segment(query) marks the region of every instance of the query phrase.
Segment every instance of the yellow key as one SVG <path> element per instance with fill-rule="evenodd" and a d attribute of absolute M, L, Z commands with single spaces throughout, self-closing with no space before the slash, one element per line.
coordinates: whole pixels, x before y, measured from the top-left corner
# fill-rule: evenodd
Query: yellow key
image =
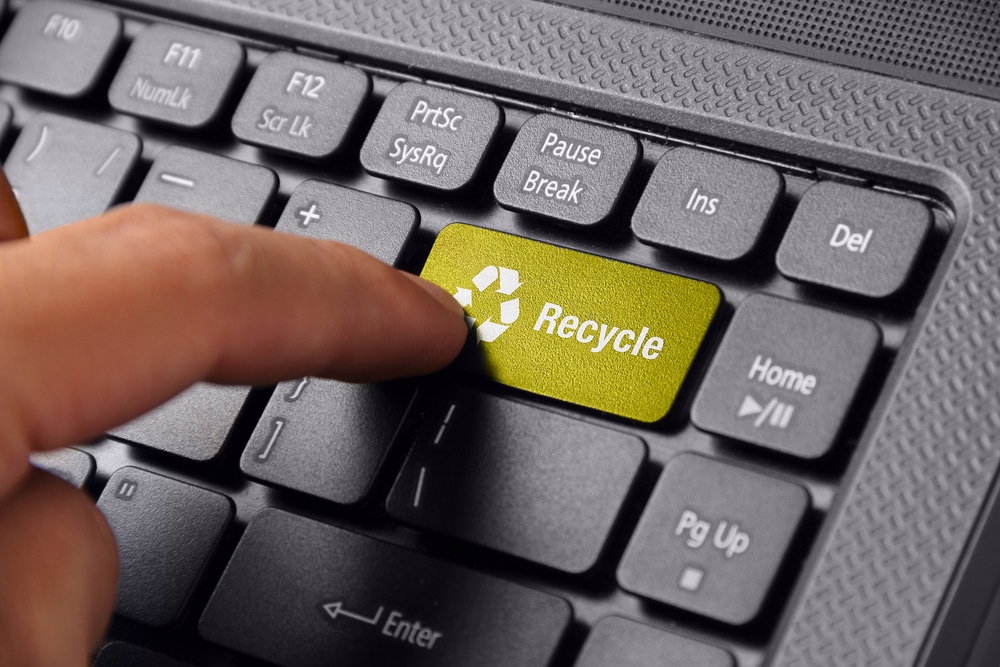
<path fill-rule="evenodd" d="M 486 375 L 509 386 L 644 422 L 657 422 L 668 413 L 721 301 L 720 291 L 714 285 L 494 231 L 453 223 L 439 233 L 421 275 L 451 292 L 464 308 L 475 336 L 475 347 Z"/>

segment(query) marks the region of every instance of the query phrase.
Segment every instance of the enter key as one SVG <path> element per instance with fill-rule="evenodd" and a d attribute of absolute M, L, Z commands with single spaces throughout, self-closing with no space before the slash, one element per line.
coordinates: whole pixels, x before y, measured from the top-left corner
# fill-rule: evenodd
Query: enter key
<path fill-rule="evenodd" d="M 502 233 L 454 223 L 440 232 L 421 275 L 449 291 L 465 308 L 478 361 L 487 376 L 509 386 L 643 422 L 657 422 L 669 412 L 720 303 L 721 295 L 714 285 Z"/>

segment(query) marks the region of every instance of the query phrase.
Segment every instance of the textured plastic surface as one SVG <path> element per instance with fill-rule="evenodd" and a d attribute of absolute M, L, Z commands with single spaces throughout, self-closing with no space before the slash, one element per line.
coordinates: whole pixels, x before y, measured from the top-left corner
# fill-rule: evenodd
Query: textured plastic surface
<path fill-rule="evenodd" d="M 868 320 L 768 295 L 753 294 L 742 301 L 731 321 L 704 380 L 691 412 L 692 421 L 700 429 L 804 458 L 817 458 L 830 450 L 842 425 L 847 422 L 852 404 L 881 340 L 879 328 Z"/>
<path fill-rule="evenodd" d="M 90 482 L 95 471 L 95 462 L 92 456 L 85 452 L 71 448 L 66 448 L 43 452 L 35 452 L 30 455 L 30 462 L 35 466 L 59 477 L 81 490 Z"/>
<path fill-rule="evenodd" d="M 696 454 L 684 453 L 673 458 L 663 472 L 617 571 L 618 582 L 625 588 L 641 596 L 732 624 L 745 624 L 757 615 L 809 505 L 809 494 L 797 484 Z"/>
<path fill-rule="evenodd" d="M 674 247 L 717 259 L 732 260 L 745 256 L 755 245 L 783 189 L 783 179 L 775 169 L 769 166 L 685 147 L 670 150 L 659 160 L 632 218 L 632 231 L 640 241 L 656 246 Z"/>
<path fill-rule="evenodd" d="M 980 514 L 1000 459 L 1000 345 L 996 335 L 1000 298 L 1000 106 L 988 100 L 793 57 L 553 5 L 493 0 L 176 0 L 172 8 L 216 21 L 286 35 L 321 48 L 336 48 L 495 87 L 562 100 L 575 105 L 864 170 L 885 173 L 941 191 L 955 210 L 957 227 L 931 289 L 933 297 L 920 314 L 889 384 L 896 391 L 880 404 L 817 547 L 817 555 L 782 628 L 771 662 L 773 666 L 878 664 L 891 667 L 915 664 Z M 161 0 L 131 0 L 132 4 L 158 9 Z"/>
<path fill-rule="evenodd" d="M 437 417 L 431 420 L 409 455 L 386 505 L 390 514 L 399 520 L 568 572 L 584 572 L 595 565 L 646 456 L 646 448 L 639 438 L 527 405 L 462 389 L 443 397 Z"/>
<path fill-rule="evenodd" d="M 477 97 L 409 82 L 395 87 L 385 100 L 361 150 L 361 163 L 369 173 L 444 191 L 452 191 L 464 187 L 474 178 L 503 121 L 503 112 L 494 102 Z"/>
<path fill-rule="evenodd" d="M 250 477 L 342 504 L 354 504 L 366 498 L 378 470 L 413 397 L 413 391 L 397 385 L 359 385 L 312 378 L 279 383 L 242 455 L 241 468 Z"/>
<path fill-rule="evenodd" d="M 233 514 L 233 504 L 226 496 L 134 467 L 123 467 L 111 476 L 97 504 L 113 532 L 119 553 L 120 565 L 115 610 L 117 614 L 154 626 L 165 626 L 177 620 Z"/>
<path fill-rule="evenodd" d="M 264 509 L 253 517 L 199 623 L 200 633 L 205 639 L 283 667 L 328 667 L 332 665 L 405 665 L 409 667 L 543 667 L 550 664 L 551 657 L 571 617 L 569 606 L 563 599 L 474 572 L 376 540 L 275 509 Z"/>
<path fill-rule="evenodd" d="M 207 461 L 218 455 L 227 440 L 239 413 L 249 395 L 250 387 L 196 384 L 153 410 L 109 432 L 111 436 L 198 461 Z"/>
<path fill-rule="evenodd" d="M 187 663 L 183 663 L 144 649 L 121 642 L 113 642 L 104 646 L 94 663 L 94 667 L 192 667 Z"/>
<path fill-rule="evenodd" d="M 213 216 L 239 224 L 254 224 L 261 216 L 278 186 L 277 175 L 268 168 L 176 145 L 162 149 L 133 201 L 154 203 L 196 213 Z"/>
<path fill-rule="evenodd" d="M 725 650 L 619 617 L 611 616 L 600 621 L 588 637 L 576 667 L 645 667 L 652 664 L 661 667 L 687 667 L 694 665 L 701 667 L 733 667 L 732 657 Z"/>
<path fill-rule="evenodd" d="M 578 225 L 592 225 L 606 220 L 613 210 L 636 163 L 641 156 L 641 148 L 635 138 L 629 134 L 553 115 L 539 114 L 523 124 L 494 183 L 494 196 L 500 205 L 510 209 L 535 214 Z"/>
<path fill-rule="evenodd" d="M 118 44 L 122 30 L 120 18 L 112 12 L 69 2 L 47 0 L 26 5 L 18 14 L 0 45 L 0 76 L 3 80 L 44 92 L 70 97 L 77 97 L 87 93 L 94 87 Z"/>
<path fill-rule="evenodd" d="M 139 138 L 128 132 L 49 113 L 42 113 L 34 116 L 25 124 L 4 165 L 5 174 L 15 191 L 30 231 L 34 234 L 82 219 L 98 215 L 115 203 L 141 154 L 142 143 Z"/>
<path fill-rule="evenodd" d="M 555 0 L 565 4 L 638 19 L 836 63 L 853 66 L 1000 99 L 1000 6 L 993 0 L 951 0 L 942 3 L 925 0 L 635 0 Z"/>
<path fill-rule="evenodd" d="M 776 256 L 777 267 L 787 277 L 875 298 L 891 296 L 904 286 L 933 223 L 931 212 L 923 202 L 833 182 L 821 182 L 810 188 L 801 200 Z"/>
<path fill-rule="evenodd" d="M 233 132 L 241 141 L 315 159 L 326 158 L 336 153 L 344 144 L 371 89 L 370 77 L 358 69 L 284 52 L 277 52 L 267 57 L 259 66 L 239 105 L 232 121 Z"/>
<path fill-rule="evenodd" d="M 341 242 L 356 247 L 388 264 L 396 264 L 405 245 L 419 227 L 419 212 L 410 204 L 317 180 L 309 180 L 296 187 L 276 227 L 280 231 Z"/>

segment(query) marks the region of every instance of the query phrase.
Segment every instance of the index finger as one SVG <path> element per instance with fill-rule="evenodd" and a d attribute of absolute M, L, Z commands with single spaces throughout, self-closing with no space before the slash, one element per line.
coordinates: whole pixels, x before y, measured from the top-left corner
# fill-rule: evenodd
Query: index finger
<path fill-rule="evenodd" d="M 29 449 L 55 447 L 86 440 L 143 413 L 201 380 L 240 384 L 264 384 L 310 375 L 365 381 L 425 373 L 443 366 L 459 351 L 467 332 L 460 306 L 442 290 L 385 265 L 353 248 L 144 205 L 116 210 L 101 217 L 47 232 L 27 242 L 0 247 L 0 495 L 22 474 Z"/>

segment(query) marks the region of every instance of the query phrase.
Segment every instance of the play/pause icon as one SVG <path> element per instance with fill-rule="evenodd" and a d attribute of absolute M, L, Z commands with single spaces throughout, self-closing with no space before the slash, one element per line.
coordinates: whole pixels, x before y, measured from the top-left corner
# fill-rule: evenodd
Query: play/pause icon
<path fill-rule="evenodd" d="M 775 428 L 786 429 L 789 425 L 796 406 L 771 398 L 765 405 L 761 405 L 753 396 L 746 394 L 737 413 L 738 418 L 754 417 L 754 428 L 760 428 L 766 423 Z"/>
<path fill-rule="evenodd" d="M 121 500 L 129 501 L 133 499 L 138 487 L 137 483 L 127 479 L 123 479 L 115 493 L 115 497 Z"/>

